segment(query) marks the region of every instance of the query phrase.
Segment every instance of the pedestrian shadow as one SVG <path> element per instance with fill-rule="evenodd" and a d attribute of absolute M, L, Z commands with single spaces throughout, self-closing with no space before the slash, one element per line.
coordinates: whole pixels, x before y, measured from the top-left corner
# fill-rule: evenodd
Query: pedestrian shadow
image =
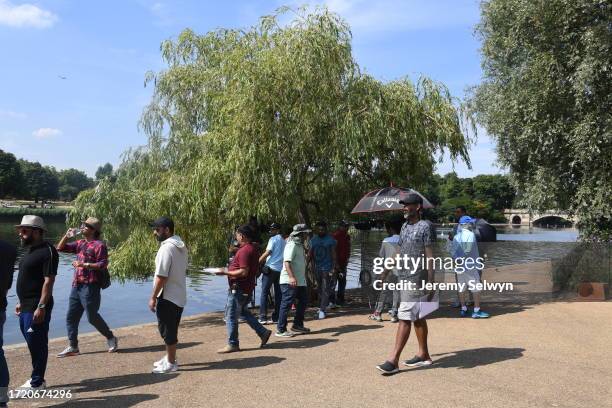
<path fill-rule="evenodd" d="M 90 397 L 86 397 L 68 400 L 58 405 L 53 405 L 56 407 L 67 407 L 88 408 L 111 407 L 130 407 L 147 401 L 151 401 L 160 397 L 158 395 L 150 394 L 131 394 L 129 395 L 114 395 Z"/>
<path fill-rule="evenodd" d="M 64 389 L 68 389 L 72 390 L 73 395 L 80 392 L 111 392 L 131 389 L 136 387 L 152 385 L 167 381 L 176 377 L 179 373 L 171 373 L 162 375 L 150 373 L 137 373 L 115 376 L 95 378 L 86 379 L 82 380 L 78 383 L 63 384 L 55 386 L 52 388 Z"/>
<path fill-rule="evenodd" d="M 119 348 L 115 353 L 125 354 L 147 352 L 162 352 L 166 350 L 165 345 L 163 344 L 158 344 L 154 345 L 138 347 L 124 348 Z M 183 343 L 177 343 L 177 349 L 183 349 L 193 347 L 202 344 L 202 342 L 187 342 Z M 94 354 L 105 353 L 109 352 L 105 350 L 100 350 L 98 351 L 80 353 L 81 355 Z"/>
<path fill-rule="evenodd" d="M 285 358 L 273 356 L 260 356 L 256 357 L 250 357 L 227 360 L 197 363 L 184 364 L 180 365 L 180 371 L 201 371 L 212 370 L 235 369 L 242 369 L 262 367 L 268 366 L 273 364 L 277 364 L 285 360 Z"/>
<path fill-rule="evenodd" d="M 223 326 L 226 324 L 223 320 L 223 313 L 206 313 L 206 314 L 193 318 L 189 318 L 181 321 L 180 326 L 181 329 L 186 329 L 204 327 L 208 327 Z"/>
<path fill-rule="evenodd" d="M 291 340 L 280 341 L 276 341 L 272 343 L 268 343 L 263 349 L 305 349 L 317 347 L 325 345 L 333 342 L 337 342 L 339 340 L 334 339 L 308 338 L 304 338 Z M 258 348 L 256 349 L 246 349 L 249 350 L 261 350 Z"/>
<path fill-rule="evenodd" d="M 369 324 L 367 325 L 353 324 L 343 325 L 344 326 L 326 328 L 312 333 L 318 334 L 331 333 L 333 337 L 337 337 L 343 334 L 360 331 L 367 330 L 379 329 L 384 327 L 384 325 L 373 325 Z"/>
<path fill-rule="evenodd" d="M 501 303 L 482 303 L 482 310 L 490 314 L 490 318 L 506 314 L 519 313 L 532 308 L 533 306 L 523 304 Z M 460 315 L 460 308 L 454 308 L 450 306 L 441 306 L 438 310 L 427 316 L 427 320 L 439 318 L 462 318 Z M 469 306 L 469 310 L 471 310 L 473 306 Z M 469 318 L 471 318 L 471 311 L 469 314 Z"/>
<path fill-rule="evenodd" d="M 466 350 L 460 350 L 448 353 L 433 354 L 432 357 L 441 357 L 434 360 L 434 364 L 425 368 L 429 369 L 440 368 L 451 368 L 468 369 L 493 364 L 504 361 L 517 359 L 523 357 L 525 348 L 509 348 L 485 347 Z"/>

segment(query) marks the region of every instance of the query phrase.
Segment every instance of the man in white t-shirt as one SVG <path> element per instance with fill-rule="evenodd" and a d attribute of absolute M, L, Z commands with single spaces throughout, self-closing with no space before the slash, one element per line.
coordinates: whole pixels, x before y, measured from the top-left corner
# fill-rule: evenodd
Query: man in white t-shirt
<path fill-rule="evenodd" d="M 153 373 L 170 373 L 178 370 L 176 355 L 178 328 L 183 310 L 186 303 L 186 271 L 188 263 L 188 252 L 186 246 L 179 236 L 174 234 L 174 222 L 166 217 L 160 217 L 149 225 L 154 229 L 154 234 L 161 245 L 156 255 L 155 264 L 156 268 L 152 295 L 149 301 L 149 307 L 151 311 L 155 312 L 158 320 L 158 328 L 166 346 L 166 355 L 160 360 L 154 363 Z"/>

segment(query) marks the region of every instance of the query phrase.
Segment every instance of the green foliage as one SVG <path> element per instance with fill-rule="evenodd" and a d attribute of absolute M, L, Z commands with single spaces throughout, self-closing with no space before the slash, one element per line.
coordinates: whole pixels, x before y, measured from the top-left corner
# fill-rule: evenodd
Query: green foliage
<path fill-rule="evenodd" d="M 21 191 L 21 196 L 25 198 L 34 200 L 36 202 L 42 199 L 53 199 L 58 198 L 59 192 L 59 182 L 56 170 L 52 167 L 44 166 L 37 162 L 31 162 L 23 160 L 18 160 L 21 168 L 24 182 Z"/>
<path fill-rule="evenodd" d="M 143 114 L 140 125 L 150 140 L 145 148 L 128 151 L 113 180 L 102 180 L 95 191 L 88 191 L 78 196 L 74 218 L 95 214 L 103 219 L 114 242 L 122 244 L 113 252 L 111 264 L 115 274 L 141 276 L 141 271 L 148 268 L 139 247 L 148 221 L 163 214 L 173 217 L 196 262 L 217 263 L 225 261 L 227 236 L 236 223 L 244 222 L 250 214 L 291 223 L 319 218 L 331 219 L 346 215 L 364 191 L 393 182 L 399 185 L 416 185 L 424 182 L 432 173 L 436 162 L 447 150 L 453 160 L 461 158 L 469 163 L 467 151 L 471 122 L 443 85 L 422 77 L 415 85 L 406 78 L 384 83 L 362 72 L 352 57 L 350 28 L 338 16 L 322 8 L 310 13 L 282 8 L 275 15 L 263 17 L 256 26 L 243 30 L 221 29 L 200 35 L 186 29 L 174 40 L 165 41 L 161 46 L 162 57 L 169 66 L 165 71 L 148 74 L 146 83 L 155 85 L 152 100 Z M 287 16 L 294 19 L 282 25 L 277 20 Z"/>
<path fill-rule="evenodd" d="M 510 170 L 512 182 L 521 193 L 522 205 L 532 210 L 567 209 L 578 216 L 582 239 L 610 240 L 612 232 L 612 101 L 610 90 L 612 79 L 612 44 L 610 31 L 612 11 L 609 2 L 598 0 L 552 0 L 548 1 L 512 0 L 491 0 L 482 2 L 482 19 L 477 30 L 482 39 L 484 81 L 474 92 L 471 102 L 479 120 L 496 140 L 500 162 Z"/>
<path fill-rule="evenodd" d="M 113 166 L 109 163 L 104 164 L 106 165 L 100 166 L 97 168 L 95 175 L 95 179 L 99 181 L 106 177 L 112 176 L 113 172 Z"/>
<path fill-rule="evenodd" d="M 0 207 L 0 216 L 16 216 L 31 215 L 35 215 L 43 217 L 65 217 L 68 212 L 68 209 L 59 208 L 55 208 L 51 209 L 47 208 L 18 208 L 14 207 L 6 208 Z"/>
<path fill-rule="evenodd" d="M 93 187 L 93 180 L 87 176 L 84 172 L 73 168 L 71 169 L 63 170 L 58 173 L 59 183 L 60 181 L 59 195 L 63 200 L 72 201 L 77 196 L 79 192 L 87 189 Z"/>
<path fill-rule="evenodd" d="M 10 196 L 14 196 L 18 195 L 20 186 L 22 182 L 22 174 L 21 169 L 17 160 L 13 154 L 4 151 L 0 149 L 0 197 Z"/>

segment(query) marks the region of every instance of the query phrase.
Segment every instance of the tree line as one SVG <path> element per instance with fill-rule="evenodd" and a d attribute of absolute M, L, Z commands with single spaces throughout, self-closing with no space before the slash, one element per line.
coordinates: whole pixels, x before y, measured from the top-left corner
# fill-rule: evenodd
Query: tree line
<path fill-rule="evenodd" d="M 113 169 L 110 163 L 100 166 L 96 172 L 95 180 L 82 171 L 74 168 L 58 170 L 51 166 L 45 166 L 38 162 L 34 162 L 16 158 L 12 153 L 0 150 L 0 198 L 6 198 L 32 200 L 36 202 L 43 200 L 57 200 L 72 201 L 82 191 L 93 187 L 97 181 L 112 175 Z"/>

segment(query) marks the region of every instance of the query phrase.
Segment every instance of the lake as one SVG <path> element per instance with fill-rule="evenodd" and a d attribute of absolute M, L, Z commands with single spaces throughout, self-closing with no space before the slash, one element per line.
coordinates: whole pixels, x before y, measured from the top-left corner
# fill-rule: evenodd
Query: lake
<path fill-rule="evenodd" d="M 498 266 L 526 262 L 540 261 L 562 256 L 574 245 L 578 234 L 575 229 L 509 228 L 498 228 L 498 242 L 488 251 L 487 266 Z M 107 289 L 102 292 L 102 304 L 100 312 L 111 328 L 156 321 L 154 313 L 150 312 L 147 306 L 152 287 L 151 279 L 143 282 L 129 281 L 123 284 L 115 282 Z M 194 272 L 188 278 L 188 299 L 183 315 L 187 316 L 206 312 L 223 310 L 227 291 L 227 278 Z M 60 253 L 60 264 L 53 292 L 55 302 L 49 332 L 50 338 L 66 336 L 65 319 L 73 272 L 71 263 L 74 259 L 73 255 Z M 354 231 L 352 248 L 347 277 L 347 288 L 358 287 L 362 251 L 367 252 L 367 257 L 376 256 L 380 242 L 386 235 L 380 231 L 372 231 L 365 233 Z M 14 284 L 8 295 L 7 318 L 4 329 L 4 344 L 20 343 L 24 341 L 18 327 L 18 321 L 13 312 L 17 300 Z M 13 226 L 18 223 L 19 219 L 13 220 L 1 219 L 0 224 L 0 238 L 18 245 L 19 241 Z M 49 221 L 48 226 L 47 240 L 56 243 L 67 228 L 62 221 Z M 445 252 L 445 237 L 449 229 L 438 228 L 439 242 L 437 252 L 441 253 Z M 80 333 L 95 331 L 83 315 L 80 327 Z M 18 275 L 16 270 L 14 281 Z"/>

